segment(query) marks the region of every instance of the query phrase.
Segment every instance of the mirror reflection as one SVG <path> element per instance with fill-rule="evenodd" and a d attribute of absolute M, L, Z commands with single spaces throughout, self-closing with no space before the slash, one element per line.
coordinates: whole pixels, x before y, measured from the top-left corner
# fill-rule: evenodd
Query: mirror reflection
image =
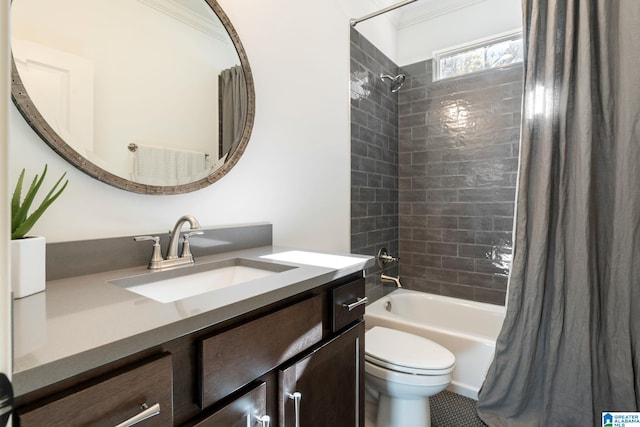
<path fill-rule="evenodd" d="M 249 69 L 239 41 L 231 38 L 235 32 L 216 3 L 202 0 L 109 0 L 14 0 L 11 9 L 12 28 L 11 34 L 14 63 L 14 100 L 29 123 L 46 142 L 76 166 L 95 177 L 116 186 L 137 192 L 169 194 L 195 190 L 216 180 L 235 164 L 248 138 L 253 95 Z"/>

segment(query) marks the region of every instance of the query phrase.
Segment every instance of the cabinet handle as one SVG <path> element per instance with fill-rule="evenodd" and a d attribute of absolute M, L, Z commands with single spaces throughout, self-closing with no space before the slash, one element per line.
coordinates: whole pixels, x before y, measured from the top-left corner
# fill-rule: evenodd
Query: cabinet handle
<path fill-rule="evenodd" d="M 293 393 L 288 395 L 289 398 L 294 400 L 295 412 L 295 427 L 300 427 L 300 403 L 302 396 L 303 395 L 299 392 L 295 392 Z"/>
<path fill-rule="evenodd" d="M 150 407 L 145 403 L 140 407 L 143 411 L 136 415 L 115 426 L 118 427 L 129 427 L 134 425 L 140 422 L 160 414 L 160 405 L 161 404 L 157 403 Z"/>
<path fill-rule="evenodd" d="M 350 304 L 342 304 L 343 306 L 344 307 L 348 309 L 348 311 L 351 311 L 357 307 L 365 304 L 368 302 L 368 298 L 366 297 L 362 297 L 364 298 L 357 298 L 357 301 Z"/>
<path fill-rule="evenodd" d="M 267 415 L 263 415 L 265 416 L 257 417 L 257 422 L 263 427 L 270 427 L 270 417 Z"/>

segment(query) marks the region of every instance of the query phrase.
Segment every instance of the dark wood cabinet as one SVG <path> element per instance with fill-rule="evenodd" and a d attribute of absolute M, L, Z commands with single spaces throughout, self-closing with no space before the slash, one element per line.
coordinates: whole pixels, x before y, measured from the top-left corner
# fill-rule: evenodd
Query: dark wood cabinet
<path fill-rule="evenodd" d="M 266 373 L 322 340 L 322 296 L 318 295 L 226 331 L 199 341 L 200 379 L 200 406 L 205 408 Z"/>
<path fill-rule="evenodd" d="M 297 425 L 308 427 L 342 426 L 357 427 L 363 426 L 363 373 L 362 355 L 364 350 L 364 322 L 359 322 L 347 330 L 330 340 L 304 357 L 279 372 L 279 427 L 293 427 Z"/>
<path fill-rule="evenodd" d="M 62 426 L 66 427 L 81 426 L 111 427 L 119 425 L 130 425 L 138 417 L 147 419 L 136 424 L 136 426 L 173 426 L 172 373 L 171 355 L 164 355 L 159 358 L 106 378 L 99 378 L 95 382 L 84 384 L 63 397 L 55 398 L 40 406 L 18 410 L 16 418 L 22 427 Z"/>
<path fill-rule="evenodd" d="M 19 409 L 13 425 L 23 427 L 65 425 L 115 426 L 160 402 L 160 414 L 135 425 L 196 427 L 295 426 L 296 408 L 294 396 L 300 396 L 298 414 L 301 426 L 364 427 L 364 329 L 363 316 L 364 280 L 360 271 L 254 311 L 179 338 L 18 398 L 16 404 Z"/>
<path fill-rule="evenodd" d="M 332 313 L 331 320 L 332 332 L 336 332 L 359 319 L 363 318 L 365 311 L 365 305 L 367 301 L 365 294 L 365 285 L 364 280 L 358 280 L 331 288 Z"/>

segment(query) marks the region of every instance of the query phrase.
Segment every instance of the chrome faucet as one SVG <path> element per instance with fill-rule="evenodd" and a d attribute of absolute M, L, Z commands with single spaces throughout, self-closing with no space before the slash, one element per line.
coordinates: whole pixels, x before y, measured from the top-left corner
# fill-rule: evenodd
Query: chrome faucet
<path fill-rule="evenodd" d="M 386 281 L 395 283 L 396 287 L 398 288 L 402 288 L 402 284 L 400 282 L 400 278 L 398 277 L 394 277 L 383 274 L 381 274 L 381 281 L 385 282 Z"/>
<path fill-rule="evenodd" d="M 170 241 L 167 250 L 166 258 L 163 259 L 161 252 L 160 240 L 159 236 L 140 236 L 134 237 L 134 241 L 145 241 L 150 240 L 154 241 L 152 256 L 147 269 L 156 270 L 160 270 L 185 264 L 194 264 L 194 259 L 190 249 L 189 239 L 192 235 L 204 233 L 201 231 L 193 231 L 184 234 L 183 249 L 180 256 L 177 255 L 178 242 L 180 237 L 182 227 L 184 223 L 189 222 L 191 230 L 196 230 L 200 228 L 200 225 L 196 218 L 190 215 L 185 215 L 179 218 L 170 234 Z"/>
<path fill-rule="evenodd" d="M 178 259 L 177 250 L 178 246 L 178 242 L 180 235 L 180 231 L 184 223 L 189 222 L 191 229 L 199 229 L 200 225 L 196 218 L 190 215 L 184 215 L 178 219 L 170 235 L 170 240 L 169 245 L 167 251 L 166 260 Z M 187 243 L 189 238 L 185 236 Z"/>

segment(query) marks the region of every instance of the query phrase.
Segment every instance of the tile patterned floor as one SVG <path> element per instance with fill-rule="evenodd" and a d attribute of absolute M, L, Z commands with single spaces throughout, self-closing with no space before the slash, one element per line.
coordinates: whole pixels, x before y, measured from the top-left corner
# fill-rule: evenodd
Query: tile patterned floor
<path fill-rule="evenodd" d="M 448 391 L 444 391 L 430 398 L 432 421 L 432 427 L 487 427 L 478 417 L 476 413 L 476 401 L 472 399 Z M 375 427 L 375 416 L 377 412 L 376 402 L 368 395 L 365 405 L 365 427 Z"/>
<path fill-rule="evenodd" d="M 476 413 L 476 401 L 472 399 L 451 392 L 445 391 L 432 397 L 430 400 L 432 419 L 432 427 L 482 427 L 487 426 L 479 418 Z"/>

